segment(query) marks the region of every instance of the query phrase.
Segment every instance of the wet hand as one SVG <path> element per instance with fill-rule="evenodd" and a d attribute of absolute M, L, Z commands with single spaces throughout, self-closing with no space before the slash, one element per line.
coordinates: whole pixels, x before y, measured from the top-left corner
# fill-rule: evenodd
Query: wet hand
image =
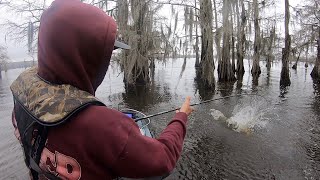
<path fill-rule="evenodd" d="M 188 96 L 185 101 L 181 107 L 179 111 L 177 110 L 176 112 L 183 112 L 187 114 L 188 116 L 195 110 L 190 106 L 190 102 L 191 98 L 192 97 Z"/>

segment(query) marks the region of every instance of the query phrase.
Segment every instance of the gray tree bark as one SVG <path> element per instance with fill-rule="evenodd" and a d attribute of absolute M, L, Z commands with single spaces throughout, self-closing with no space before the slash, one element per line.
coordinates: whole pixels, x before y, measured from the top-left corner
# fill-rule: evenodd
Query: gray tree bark
<path fill-rule="evenodd" d="M 231 31 L 230 27 L 231 27 L 230 23 L 231 23 L 229 18 L 231 9 L 230 2 L 229 0 L 224 0 L 223 3 L 223 13 L 222 11 L 223 17 L 223 42 L 222 59 L 220 62 L 219 60 L 218 71 L 219 80 L 220 82 L 225 81 L 232 81 L 236 80 L 232 66 L 230 60 L 230 56 L 231 36 Z"/>
<path fill-rule="evenodd" d="M 245 36 L 245 27 L 247 19 L 245 12 L 245 9 L 243 0 L 240 0 L 241 8 L 241 14 L 240 18 L 241 20 L 239 24 L 238 22 L 238 35 L 237 40 L 238 38 L 237 51 L 237 66 L 236 70 L 237 72 L 237 76 L 243 76 L 244 72 L 245 72 L 244 67 L 243 61 L 245 52 L 244 51 L 246 37 Z M 239 14 L 239 6 L 237 6 L 237 14 Z"/>
<path fill-rule="evenodd" d="M 253 63 L 251 73 L 252 74 L 254 79 L 257 79 L 261 73 L 260 64 L 259 66 L 260 56 L 261 41 L 260 32 L 259 17 L 259 13 L 258 0 L 253 0 L 254 16 L 254 21 L 255 35 L 254 46 L 254 50 Z"/>
<path fill-rule="evenodd" d="M 215 26 L 216 30 L 215 41 L 217 52 L 217 59 L 219 63 L 221 60 L 221 48 L 220 44 L 221 38 L 221 31 L 219 27 L 218 26 L 218 17 L 216 4 L 216 0 L 213 0 L 214 10 L 215 17 L 214 15 L 215 21 Z"/>
<path fill-rule="evenodd" d="M 312 78 L 318 82 L 320 82 L 320 25 L 318 28 L 318 34 L 319 36 L 317 42 L 317 59 L 314 67 L 311 73 Z"/>
<path fill-rule="evenodd" d="M 271 31 L 270 30 L 270 35 L 268 47 L 267 58 L 267 62 L 266 66 L 269 71 L 271 67 L 271 64 L 273 56 L 272 52 L 272 48 L 275 38 L 275 27 L 274 25 Z"/>
<path fill-rule="evenodd" d="M 195 27 L 196 29 L 196 42 L 194 50 L 195 50 L 196 58 L 195 67 L 199 67 L 200 66 L 199 53 L 199 44 L 198 29 L 198 23 L 196 23 Z M 194 1 L 196 7 L 197 1 L 197 0 Z M 197 16 L 197 12 L 195 9 L 195 13 Z M 197 22 L 197 20 L 195 21 Z"/>
<path fill-rule="evenodd" d="M 201 40 L 201 55 L 200 68 L 198 68 L 197 77 L 199 79 L 209 88 L 213 89 L 215 85 L 214 82 L 214 73 L 215 65 L 214 67 L 213 48 L 213 38 L 212 27 L 213 29 L 212 23 L 213 17 L 212 5 L 211 0 L 200 0 L 200 19 L 201 35 L 202 33 Z"/>
<path fill-rule="evenodd" d="M 289 57 L 291 45 L 291 39 L 289 33 L 289 21 L 290 17 L 289 6 L 289 0 L 285 0 L 285 47 L 286 48 L 282 49 L 282 67 L 280 81 L 280 86 L 289 86 L 291 83 L 289 75 Z"/>

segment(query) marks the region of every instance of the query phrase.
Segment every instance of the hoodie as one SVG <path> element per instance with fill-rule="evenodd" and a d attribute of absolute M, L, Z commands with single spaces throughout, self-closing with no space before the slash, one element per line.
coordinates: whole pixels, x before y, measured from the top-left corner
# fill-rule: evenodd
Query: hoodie
<path fill-rule="evenodd" d="M 65 123 L 61 125 L 50 127 L 45 145 L 41 155 L 39 166 L 44 170 L 62 179 L 112 179 L 118 177 L 138 178 L 160 176 L 171 172 L 174 168 L 182 150 L 183 142 L 186 132 L 187 115 L 181 112 L 177 113 L 157 139 L 143 136 L 135 122 L 130 118 L 122 113 L 104 106 L 91 105 L 82 110 Z M 45 82 L 58 85 L 70 85 L 94 96 L 96 90 L 103 80 L 108 68 L 115 41 L 117 30 L 116 22 L 101 10 L 78 0 L 55 0 L 52 4 L 43 14 L 40 21 L 38 44 L 38 76 Z M 16 127 L 15 117 L 14 112 L 13 121 Z"/>

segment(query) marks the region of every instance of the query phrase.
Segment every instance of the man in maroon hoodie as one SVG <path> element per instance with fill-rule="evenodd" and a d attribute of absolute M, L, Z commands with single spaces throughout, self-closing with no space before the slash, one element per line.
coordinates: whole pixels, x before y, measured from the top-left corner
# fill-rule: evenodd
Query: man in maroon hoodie
<path fill-rule="evenodd" d="M 158 176 L 171 172 L 174 168 L 181 153 L 186 130 L 187 117 L 192 111 L 190 104 L 190 96 L 186 100 L 179 112 L 176 113 L 172 120 L 156 140 L 142 135 L 137 125 L 132 119 L 120 112 L 108 108 L 94 96 L 96 90 L 103 80 L 109 65 L 112 52 L 118 45 L 115 41 L 117 29 L 115 21 L 98 8 L 81 2 L 77 0 L 55 0 L 52 5 L 42 14 L 38 40 L 38 67 L 29 69 L 24 72 L 10 85 L 14 98 L 13 123 L 16 129 L 15 134 L 22 144 L 25 155 L 25 163 L 30 168 L 32 179 L 109 179 L 120 177 L 140 178 Z"/>

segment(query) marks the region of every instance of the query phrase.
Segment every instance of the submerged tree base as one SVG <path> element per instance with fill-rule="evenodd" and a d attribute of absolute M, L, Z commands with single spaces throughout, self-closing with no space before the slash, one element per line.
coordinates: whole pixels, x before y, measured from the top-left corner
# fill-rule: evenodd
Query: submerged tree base
<path fill-rule="evenodd" d="M 148 85 L 144 84 L 146 85 L 127 84 L 125 82 L 125 91 L 128 93 L 136 93 L 142 91 L 146 91 L 148 89 Z"/>
<path fill-rule="evenodd" d="M 243 76 L 245 72 L 244 66 L 242 65 L 243 66 L 238 66 L 236 70 L 237 80 L 239 76 Z"/>
<path fill-rule="evenodd" d="M 320 82 L 320 75 L 319 77 L 320 73 L 319 74 L 320 70 L 320 67 L 317 65 L 315 66 L 314 67 L 310 75 L 311 75 L 312 79 L 317 82 Z"/>
<path fill-rule="evenodd" d="M 271 63 L 267 62 L 266 65 L 266 67 L 269 71 L 271 68 Z"/>
<path fill-rule="evenodd" d="M 314 83 L 314 87 L 319 87 L 320 81 L 320 25 L 318 28 L 318 37 L 319 35 L 317 42 L 317 59 L 314 67 L 310 75 L 311 75 L 312 78 Z M 306 62 L 305 67 L 307 64 Z"/>
<path fill-rule="evenodd" d="M 214 77 L 211 77 L 211 82 L 209 82 L 207 78 L 202 78 L 202 75 L 201 68 L 196 68 L 196 75 L 195 80 L 199 87 L 204 88 L 202 89 L 213 90 L 215 89 L 215 81 Z"/>
<path fill-rule="evenodd" d="M 255 76 L 259 77 L 261 73 L 261 69 L 260 66 L 255 67 L 254 69 L 252 69 L 251 73 L 254 77 Z"/>
<path fill-rule="evenodd" d="M 229 96 L 233 94 L 234 85 L 236 81 L 232 81 L 234 82 L 218 82 L 217 85 L 217 91 L 219 91 L 222 97 L 227 96 Z"/>
<path fill-rule="evenodd" d="M 205 82 L 204 82 L 200 79 L 195 78 L 195 82 L 196 88 L 197 89 L 201 100 L 207 100 L 212 99 L 215 93 L 215 85 L 211 86 L 210 85 L 208 89 L 208 84 Z"/>
<path fill-rule="evenodd" d="M 138 110 L 142 110 L 143 111 L 147 109 L 149 105 L 153 105 L 162 102 L 167 102 L 171 99 L 171 95 L 172 94 L 163 92 L 161 88 L 160 89 L 155 86 L 155 84 L 150 84 L 143 86 L 137 86 L 139 85 L 133 86 L 125 86 L 125 93 L 122 93 L 122 95 L 123 101 L 125 106 Z M 166 85 L 162 86 L 167 88 Z"/>
<path fill-rule="evenodd" d="M 290 78 L 288 70 L 284 67 L 283 66 L 281 73 L 280 81 L 280 85 L 281 87 L 290 86 L 291 84 Z"/>
<path fill-rule="evenodd" d="M 231 64 L 222 62 L 221 65 L 219 62 L 218 67 L 218 74 L 219 82 L 233 82 L 237 80 L 235 76 L 234 71 L 232 69 Z"/>
<path fill-rule="evenodd" d="M 237 90 L 241 90 L 241 89 L 243 85 L 243 80 L 244 72 L 242 73 L 237 73 L 237 85 L 236 86 Z"/>
<path fill-rule="evenodd" d="M 124 77 L 123 83 L 124 81 L 126 91 L 128 92 L 132 92 L 136 91 L 137 87 L 146 87 L 150 84 L 149 77 L 146 81 L 145 78 L 142 76 L 140 76 L 134 80 L 137 80 L 134 82 L 128 82 Z"/>
<path fill-rule="evenodd" d="M 257 75 L 253 75 L 252 84 L 253 88 L 254 87 L 253 89 L 255 89 L 255 87 L 257 87 L 259 83 L 259 77 L 261 76 Z"/>
<path fill-rule="evenodd" d="M 295 63 L 292 67 L 292 69 L 295 69 L 296 71 L 297 67 L 297 63 Z"/>
<path fill-rule="evenodd" d="M 318 46 L 317 49 L 318 53 L 317 51 L 317 60 L 313 69 L 311 73 L 312 74 L 310 74 L 314 81 L 316 81 L 320 82 L 320 27 L 319 29 L 319 39 L 317 41 Z"/>

